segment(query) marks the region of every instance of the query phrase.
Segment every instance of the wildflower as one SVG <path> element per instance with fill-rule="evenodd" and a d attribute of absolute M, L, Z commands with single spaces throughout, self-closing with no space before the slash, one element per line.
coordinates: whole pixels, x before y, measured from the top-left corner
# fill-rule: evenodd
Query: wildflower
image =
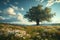
<path fill-rule="evenodd" d="M 30 34 L 26 34 L 26 36 L 31 37 L 31 35 Z"/>
<path fill-rule="evenodd" d="M 49 40 L 47 38 L 44 40 Z"/>
<path fill-rule="evenodd" d="M 23 39 L 26 39 L 26 37 L 23 37 Z"/>

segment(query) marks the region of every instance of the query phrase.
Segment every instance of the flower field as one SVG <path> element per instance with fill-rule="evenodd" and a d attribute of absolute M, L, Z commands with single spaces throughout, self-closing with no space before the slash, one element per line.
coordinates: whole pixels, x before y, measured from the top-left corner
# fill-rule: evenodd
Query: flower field
<path fill-rule="evenodd" d="M 18 26 L 5 24 L 0 24 L 0 40 L 60 40 L 60 26 Z"/>

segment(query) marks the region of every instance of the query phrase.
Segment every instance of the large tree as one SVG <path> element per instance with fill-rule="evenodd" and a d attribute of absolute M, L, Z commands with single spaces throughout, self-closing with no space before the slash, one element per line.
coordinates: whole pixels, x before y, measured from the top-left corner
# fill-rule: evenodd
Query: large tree
<path fill-rule="evenodd" d="M 29 21 L 34 21 L 38 24 L 36 25 L 39 25 L 39 22 L 46 21 L 48 21 L 49 23 L 50 19 L 55 15 L 51 13 L 51 8 L 46 7 L 44 8 L 43 9 L 43 5 L 40 5 L 30 8 L 28 12 L 26 12 L 28 13 L 24 15 L 26 19 L 27 17 Z"/>

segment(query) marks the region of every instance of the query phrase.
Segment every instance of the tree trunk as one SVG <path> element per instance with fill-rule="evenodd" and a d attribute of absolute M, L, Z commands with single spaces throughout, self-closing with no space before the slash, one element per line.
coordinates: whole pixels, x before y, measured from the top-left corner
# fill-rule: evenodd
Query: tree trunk
<path fill-rule="evenodd" d="M 39 19 L 36 19 L 36 25 L 39 25 Z"/>

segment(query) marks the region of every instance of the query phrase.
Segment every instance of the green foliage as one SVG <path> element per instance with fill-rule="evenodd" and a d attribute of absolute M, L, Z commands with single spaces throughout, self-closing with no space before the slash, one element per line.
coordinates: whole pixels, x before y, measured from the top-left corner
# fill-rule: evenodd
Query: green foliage
<path fill-rule="evenodd" d="M 33 21 L 37 22 L 48 21 L 48 22 L 52 20 L 50 19 L 55 15 L 51 13 L 51 8 L 46 7 L 45 9 L 44 7 L 44 10 L 42 5 L 38 5 L 38 6 L 30 8 L 28 12 L 27 13 L 26 15 L 25 13 L 25 18 L 28 18 L 29 21 Z"/>

